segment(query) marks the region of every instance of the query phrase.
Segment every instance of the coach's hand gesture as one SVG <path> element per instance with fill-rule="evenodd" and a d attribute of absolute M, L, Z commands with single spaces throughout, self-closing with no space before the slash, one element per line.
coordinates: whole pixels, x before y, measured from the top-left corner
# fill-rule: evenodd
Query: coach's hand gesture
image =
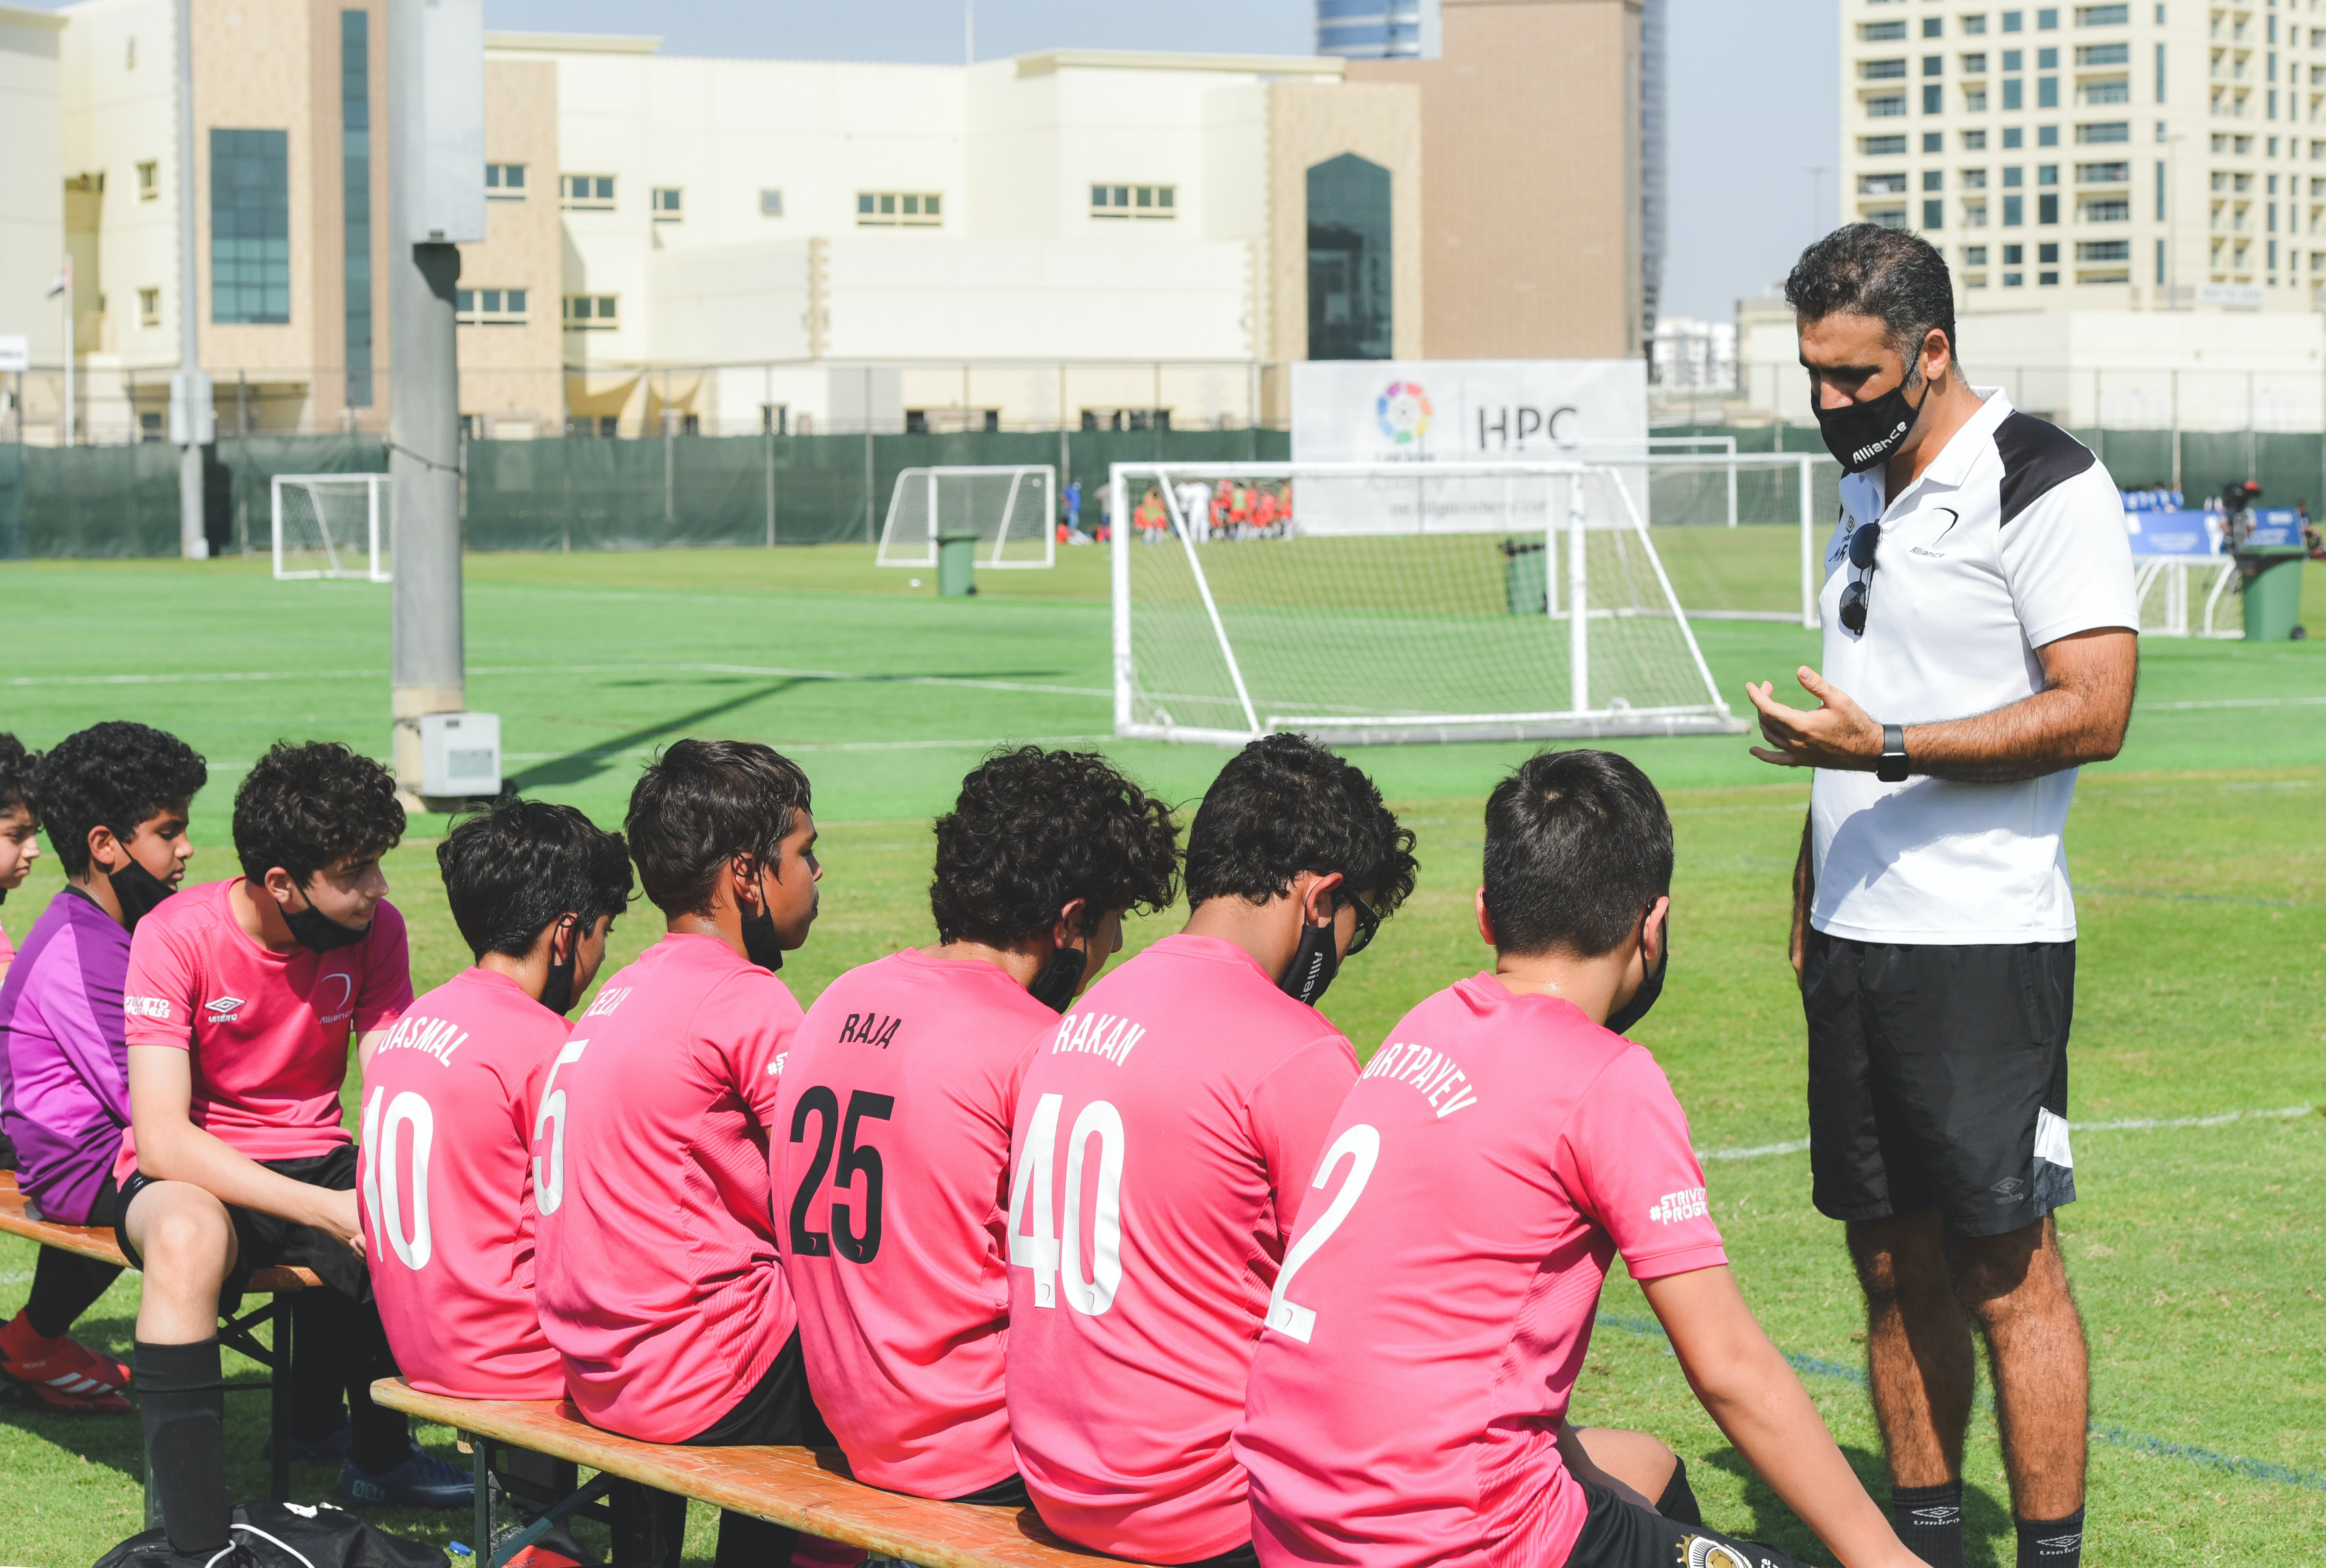
<path fill-rule="evenodd" d="M 1818 672 L 1805 665 L 1796 670 L 1800 684 L 1819 701 L 1815 710 L 1798 710 L 1775 701 L 1772 682 L 1747 682 L 1746 693 L 1760 714 L 1760 728 L 1767 746 L 1750 748 L 1756 758 L 1778 765 L 1869 771 L 1877 765 L 1882 748 L 1882 729 L 1848 694 L 1827 682 Z"/>

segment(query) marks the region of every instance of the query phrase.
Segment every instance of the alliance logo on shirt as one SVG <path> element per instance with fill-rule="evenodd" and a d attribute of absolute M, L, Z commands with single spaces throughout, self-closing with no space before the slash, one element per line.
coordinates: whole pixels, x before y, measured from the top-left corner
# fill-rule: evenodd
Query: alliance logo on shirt
<path fill-rule="evenodd" d="M 247 1005 L 246 999 L 231 996 L 226 996 L 204 1003 L 203 1009 L 209 1022 L 220 1024 L 236 1021 L 239 1016 L 240 1010 Z"/>
<path fill-rule="evenodd" d="M 1665 1194 L 1647 1211 L 1651 1221 L 1671 1225 L 1707 1216 L 1707 1189 L 1698 1186 Z"/>
<path fill-rule="evenodd" d="M 348 973 L 335 972 L 319 977 L 319 984 L 337 981 L 341 992 L 335 1003 L 327 1003 L 319 1012 L 320 1021 L 327 1025 L 351 1019 L 354 978 Z"/>
<path fill-rule="evenodd" d="M 168 1023 L 172 1017 L 172 1006 L 167 997 L 130 995 L 124 997 L 125 1014 L 132 1017 L 144 1017 Z"/>

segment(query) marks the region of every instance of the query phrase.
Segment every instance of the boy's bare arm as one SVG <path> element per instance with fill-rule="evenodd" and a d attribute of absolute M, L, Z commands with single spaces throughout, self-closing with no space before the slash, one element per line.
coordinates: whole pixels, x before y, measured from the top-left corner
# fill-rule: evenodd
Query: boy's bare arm
<path fill-rule="evenodd" d="M 1642 1287 L 1672 1343 L 1682 1369 L 1707 1411 L 1760 1476 L 1847 1568 L 1921 1568 L 1848 1465 L 1793 1371 L 1758 1325 L 1727 1267 L 1718 1266 L 1650 1280 Z"/>
<path fill-rule="evenodd" d="M 139 1170 L 149 1178 L 188 1183 L 203 1188 L 227 1204 L 277 1216 L 330 1233 L 357 1251 L 362 1250 L 356 1192 L 330 1190 L 296 1181 L 257 1164 L 191 1120 L 191 1079 L 190 1053 L 170 1046 L 132 1044 L 127 1048 L 130 1093 Z"/>

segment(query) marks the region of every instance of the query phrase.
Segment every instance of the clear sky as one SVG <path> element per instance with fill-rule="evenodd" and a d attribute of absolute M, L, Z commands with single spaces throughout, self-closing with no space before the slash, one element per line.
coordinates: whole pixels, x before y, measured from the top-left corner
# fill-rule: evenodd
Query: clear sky
<path fill-rule="evenodd" d="M 1828 165 L 1817 211 L 1828 227 L 1836 220 L 1838 99 L 1838 0 L 1670 0 L 1670 230 L 1664 312 L 1726 320 L 1738 297 L 1758 295 L 1782 275 L 1811 231 L 1811 164 Z M 966 45 L 963 0 L 673 0 L 647 8 L 628 0 L 485 0 L 488 25 L 496 29 L 661 33 L 668 53 L 920 61 L 961 60 Z M 1065 46 L 1304 53 L 1314 45 L 1310 0 L 984 0 L 974 5 L 975 51 L 981 59 Z"/>

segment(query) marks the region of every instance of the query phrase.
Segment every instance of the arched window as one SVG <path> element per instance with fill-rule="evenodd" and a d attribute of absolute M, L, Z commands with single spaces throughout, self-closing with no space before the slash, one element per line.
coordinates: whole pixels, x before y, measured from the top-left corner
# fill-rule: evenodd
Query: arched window
<path fill-rule="evenodd" d="M 1388 359 L 1392 352 L 1391 175 L 1387 169 L 1350 153 L 1307 168 L 1308 356 L 1311 359 Z"/>

